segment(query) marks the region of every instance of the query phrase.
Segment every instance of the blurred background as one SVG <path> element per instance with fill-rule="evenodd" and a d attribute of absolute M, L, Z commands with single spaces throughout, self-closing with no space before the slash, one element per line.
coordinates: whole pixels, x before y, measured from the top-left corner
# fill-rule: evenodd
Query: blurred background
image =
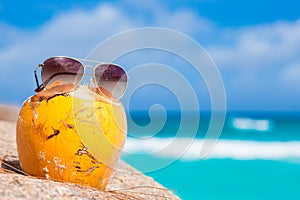
<path fill-rule="evenodd" d="M 208 127 L 211 113 L 211 104 L 210 95 L 202 78 L 195 74 L 191 66 L 183 60 L 172 55 L 152 50 L 131 53 L 115 61 L 129 71 L 135 67 L 147 63 L 161 63 L 169 66 L 184 76 L 192 86 L 198 99 L 199 110 L 192 110 L 189 121 L 193 122 L 193 112 L 202 114 L 195 140 L 190 149 L 179 159 L 172 157 L 172 152 L 168 155 L 149 155 L 157 146 L 176 136 L 181 118 L 181 108 L 176 95 L 166 88 L 158 85 L 148 85 L 140 88 L 132 95 L 127 112 L 140 127 L 151 123 L 148 111 L 153 104 L 160 104 L 165 108 L 167 119 L 165 124 L 156 134 L 157 143 L 140 142 L 138 138 L 131 137 L 139 134 L 132 124 L 129 124 L 127 148 L 133 153 L 124 153 L 123 159 L 143 171 L 143 167 L 165 162 L 169 160 L 171 164 L 161 169 L 145 173 L 173 191 L 183 199 L 194 199 L 198 198 L 211 199 L 296 199 L 300 197 L 297 186 L 300 175 L 300 48 L 300 25 L 299 2 L 295 0 L 279 1 L 263 0 L 244 1 L 230 0 L 160 1 L 156 0 L 144 1 L 133 0 L 117 1 L 82 1 L 76 0 L 56 1 L 37 0 L 29 1 L 0 1 L 0 104 L 19 106 L 30 96 L 34 94 L 35 84 L 33 73 L 34 68 L 48 57 L 59 55 L 84 58 L 100 43 L 112 35 L 134 28 L 151 27 L 159 27 L 173 29 L 189 36 L 201 45 L 215 62 L 222 77 L 226 93 L 227 109 L 227 116 L 219 142 L 213 152 L 205 159 L 199 159 L 196 154 Z M 192 133 L 185 132 L 185 137 L 180 139 L 188 138 Z M 140 156 L 134 156 L 140 151 L 145 153 Z"/>

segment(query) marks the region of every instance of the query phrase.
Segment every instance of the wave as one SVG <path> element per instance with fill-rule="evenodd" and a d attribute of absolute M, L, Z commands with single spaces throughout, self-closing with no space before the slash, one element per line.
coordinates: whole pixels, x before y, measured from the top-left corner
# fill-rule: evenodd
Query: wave
<path fill-rule="evenodd" d="M 256 131 L 261 132 L 271 131 L 273 125 L 272 120 L 268 119 L 261 119 L 243 118 L 233 118 L 231 121 L 231 125 L 233 129 L 240 130 Z"/>
<path fill-rule="evenodd" d="M 278 142 L 263 142 L 255 141 L 233 140 L 219 140 L 207 157 L 205 159 L 216 158 L 228 158 L 242 160 L 262 159 L 271 160 L 296 159 L 296 160 L 300 159 L 300 141 Z M 205 141 L 204 139 L 197 139 L 193 140 L 190 138 L 158 138 L 140 139 L 128 138 L 125 145 L 124 154 L 147 154 L 158 157 L 165 158 L 188 160 L 196 160 L 200 159 L 200 152 Z"/>

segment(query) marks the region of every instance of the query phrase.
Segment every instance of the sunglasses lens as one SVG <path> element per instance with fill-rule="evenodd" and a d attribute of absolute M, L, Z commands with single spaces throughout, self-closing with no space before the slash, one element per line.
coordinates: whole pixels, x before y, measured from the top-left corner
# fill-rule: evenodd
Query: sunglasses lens
<path fill-rule="evenodd" d="M 84 68 L 82 64 L 78 61 L 74 59 L 70 58 L 62 57 L 54 57 L 46 60 L 42 69 L 42 78 L 44 86 L 49 90 L 53 92 L 60 93 L 62 93 L 70 91 L 79 83 L 82 77 L 84 72 Z"/>
<path fill-rule="evenodd" d="M 120 99 L 123 95 L 127 85 L 127 76 L 125 70 L 120 67 L 116 65 L 112 64 L 101 64 L 96 67 L 95 72 L 95 78 L 99 88 L 104 95 L 110 98 L 113 98 Z"/>

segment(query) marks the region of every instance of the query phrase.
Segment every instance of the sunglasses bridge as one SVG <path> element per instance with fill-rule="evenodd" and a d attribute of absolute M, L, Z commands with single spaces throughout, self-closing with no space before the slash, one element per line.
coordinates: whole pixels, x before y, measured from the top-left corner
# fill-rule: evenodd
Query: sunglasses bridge
<path fill-rule="evenodd" d="M 83 65 L 84 69 L 84 71 L 82 75 L 83 76 L 82 79 L 83 81 L 84 77 L 90 77 L 90 84 L 91 82 L 94 86 L 98 86 L 97 85 L 95 78 L 95 70 L 96 68 L 90 65 Z M 91 72 L 87 72 L 87 69 L 91 69 Z"/>
<path fill-rule="evenodd" d="M 95 70 L 96 68 L 90 65 L 83 65 L 84 69 L 84 71 L 83 75 L 88 76 L 94 76 L 95 74 Z M 92 73 L 87 73 L 86 71 L 87 69 L 91 69 L 92 71 Z"/>

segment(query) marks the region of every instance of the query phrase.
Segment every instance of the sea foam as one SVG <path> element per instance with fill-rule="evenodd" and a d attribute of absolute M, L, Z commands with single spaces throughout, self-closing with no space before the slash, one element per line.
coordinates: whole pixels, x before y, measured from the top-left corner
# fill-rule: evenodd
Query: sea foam
<path fill-rule="evenodd" d="M 262 142 L 256 141 L 234 140 L 219 140 L 212 150 L 210 152 L 206 158 L 228 158 L 242 160 L 262 159 L 273 160 L 293 159 L 300 160 L 300 141 L 278 142 Z M 127 154 L 151 154 L 149 155 L 165 158 L 191 160 L 196 160 L 200 159 L 200 155 L 204 142 L 212 142 L 208 140 L 200 139 L 193 140 L 190 138 L 157 138 L 144 139 L 140 139 L 128 138 L 125 145 L 124 153 Z"/>
<path fill-rule="evenodd" d="M 272 129 L 273 125 L 272 120 L 268 119 L 261 119 L 243 118 L 233 118 L 231 121 L 231 125 L 233 129 L 238 130 L 255 131 L 264 132 L 269 131 Z"/>

